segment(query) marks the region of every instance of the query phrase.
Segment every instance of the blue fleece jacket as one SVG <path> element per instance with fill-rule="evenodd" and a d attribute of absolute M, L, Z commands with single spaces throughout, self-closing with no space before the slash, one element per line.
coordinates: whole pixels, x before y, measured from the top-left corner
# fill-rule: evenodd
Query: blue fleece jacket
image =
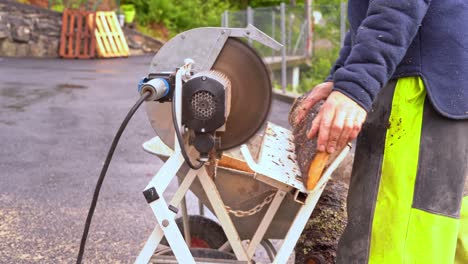
<path fill-rule="evenodd" d="M 334 80 L 334 89 L 347 95 L 369 111 L 373 101 L 379 91 L 389 80 L 405 76 L 421 76 L 425 84 L 429 98 L 438 112 L 447 117 L 454 119 L 468 119 L 468 0 L 348 0 L 348 14 L 350 25 L 350 30 L 346 36 L 344 46 L 341 50 L 339 58 L 332 69 L 330 79 Z"/>

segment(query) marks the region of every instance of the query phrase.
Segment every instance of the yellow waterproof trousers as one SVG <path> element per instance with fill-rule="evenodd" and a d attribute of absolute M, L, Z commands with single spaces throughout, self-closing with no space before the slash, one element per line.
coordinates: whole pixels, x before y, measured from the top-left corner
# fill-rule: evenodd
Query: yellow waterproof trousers
<path fill-rule="evenodd" d="M 433 107 L 428 96 L 422 79 L 418 77 L 405 77 L 390 83 L 380 92 L 358 139 L 348 198 L 348 224 L 339 244 L 337 258 L 337 263 L 364 263 L 391 264 L 406 263 L 463 263 L 468 264 L 468 196 L 465 180 L 468 170 L 468 120 L 451 120 L 440 115 Z"/>

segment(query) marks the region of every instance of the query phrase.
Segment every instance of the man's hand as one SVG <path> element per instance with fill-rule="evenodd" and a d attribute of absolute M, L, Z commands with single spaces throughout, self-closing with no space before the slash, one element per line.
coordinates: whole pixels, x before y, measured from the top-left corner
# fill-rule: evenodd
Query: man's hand
<path fill-rule="evenodd" d="M 310 110 L 316 104 L 321 100 L 325 99 L 329 96 L 332 91 L 333 86 L 333 82 L 326 82 L 319 84 L 313 88 L 311 93 L 306 97 L 299 107 L 296 119 L 296 123 L 298 123 L 302 121 Z"/>
<path fill-rule="evenodd" d="M 326 150 L 328 153 L 332 153 L 343 147 L 349 142 L 355 139 L 359 133 L 364 122 L 367 116 L 367 113 L 364 109 L 351 99 L 345 95 L 336 91 L 332 91 L 322 106 L 319 113 L 312 123 L 312 126 L 307 136 L 311 139 L 318 134 L 317 150 L 322 152 Z M 315 100 L 315 97 L 309 100 Z M 309 97 L 312 97 L 312 92 Z"/>

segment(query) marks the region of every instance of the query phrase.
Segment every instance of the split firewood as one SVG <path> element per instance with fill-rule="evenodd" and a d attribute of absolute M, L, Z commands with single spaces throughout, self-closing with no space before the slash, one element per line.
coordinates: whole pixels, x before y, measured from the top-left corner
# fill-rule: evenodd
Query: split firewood
<path fill-rule="evenodd" d="M 353 159 L 353 155 L 348 155 L 329 180 L 295 248 L 295 263 L 335 263 L 338 241 L 345 227 L 347 219 L 346 208 L 346 199 L 349 183 L 349 176 L 351 169 Z M 303 181 L 307 189 L 312 189 L 317 183 L 323 172 L 336 157 L 337 154 L 329 155 L 326 153 L 317 152 L 317 139 L 308 140 L 307 135 L 313 120 L 318 113 L 323 102 L 320 102 L 312 108 L 306 116 L 303 121 L 297 123 L 296 119 L 298 112 L 304 99 L 308 93 L 296 99 L 291 109 L 289 116 L 289 123 L 291 124 L 294 137 L 296 159 L 299 165 L 302 175 Z M 340 150 L 335 153 L 342 152 Z"/>
<path fill-rule="evenodd" d="M 317 115 L 323 102 L 323 100 L 312 107 L 306 116 L 301 122 L 297 122 L 297 115 L 301 109 L 303 100 L 310 92 L 296 99 L 291 108 L 288 120 L 293 129 L 296 158 L 301 171 L 303 181 L 307 190 L 311 190 L 315 187 L 324 171 L 336 157 L 340 152 L 341 150 L 337 151 L 333 154 L 329 154 L 326 152 L 317 152 L 317 137 L 311 140 L 307 136 L 309 130 L 310 130 L 312 122 Z"/>

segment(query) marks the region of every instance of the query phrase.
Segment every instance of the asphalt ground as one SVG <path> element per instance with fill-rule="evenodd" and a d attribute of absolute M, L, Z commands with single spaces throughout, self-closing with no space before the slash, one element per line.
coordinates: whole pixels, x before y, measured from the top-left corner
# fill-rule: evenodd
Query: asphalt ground
<path fill-rule="evenodd" d="M 146 73 L 152 57 L 147 56 L 124 59 L 102 60 L 17 59 L 0 57 L 0 263 L 73 263 L 76 258 L 84 223 L 98 175 L 113 137 L 124 116 L 137 99 L 136 84 Z M 85 257 L 85 263 L 132 263 L 155 225 L 155 219 L 141 192 L 162 164 L 157 158 L 143 151 L 140 145 L 155 135 L 146 117 L 145 111 L 141 110 L 134 116 L 119 143 L 102 189 L 88 240 Z M 287 126 L 288 103 L 274 100 L 269 120 L 280 125 Z M 197 206 L 193 194 L 189 199 L 189 212 L 197 213 Z M 168 193 L 174 192 L 174 183 Z"/>

